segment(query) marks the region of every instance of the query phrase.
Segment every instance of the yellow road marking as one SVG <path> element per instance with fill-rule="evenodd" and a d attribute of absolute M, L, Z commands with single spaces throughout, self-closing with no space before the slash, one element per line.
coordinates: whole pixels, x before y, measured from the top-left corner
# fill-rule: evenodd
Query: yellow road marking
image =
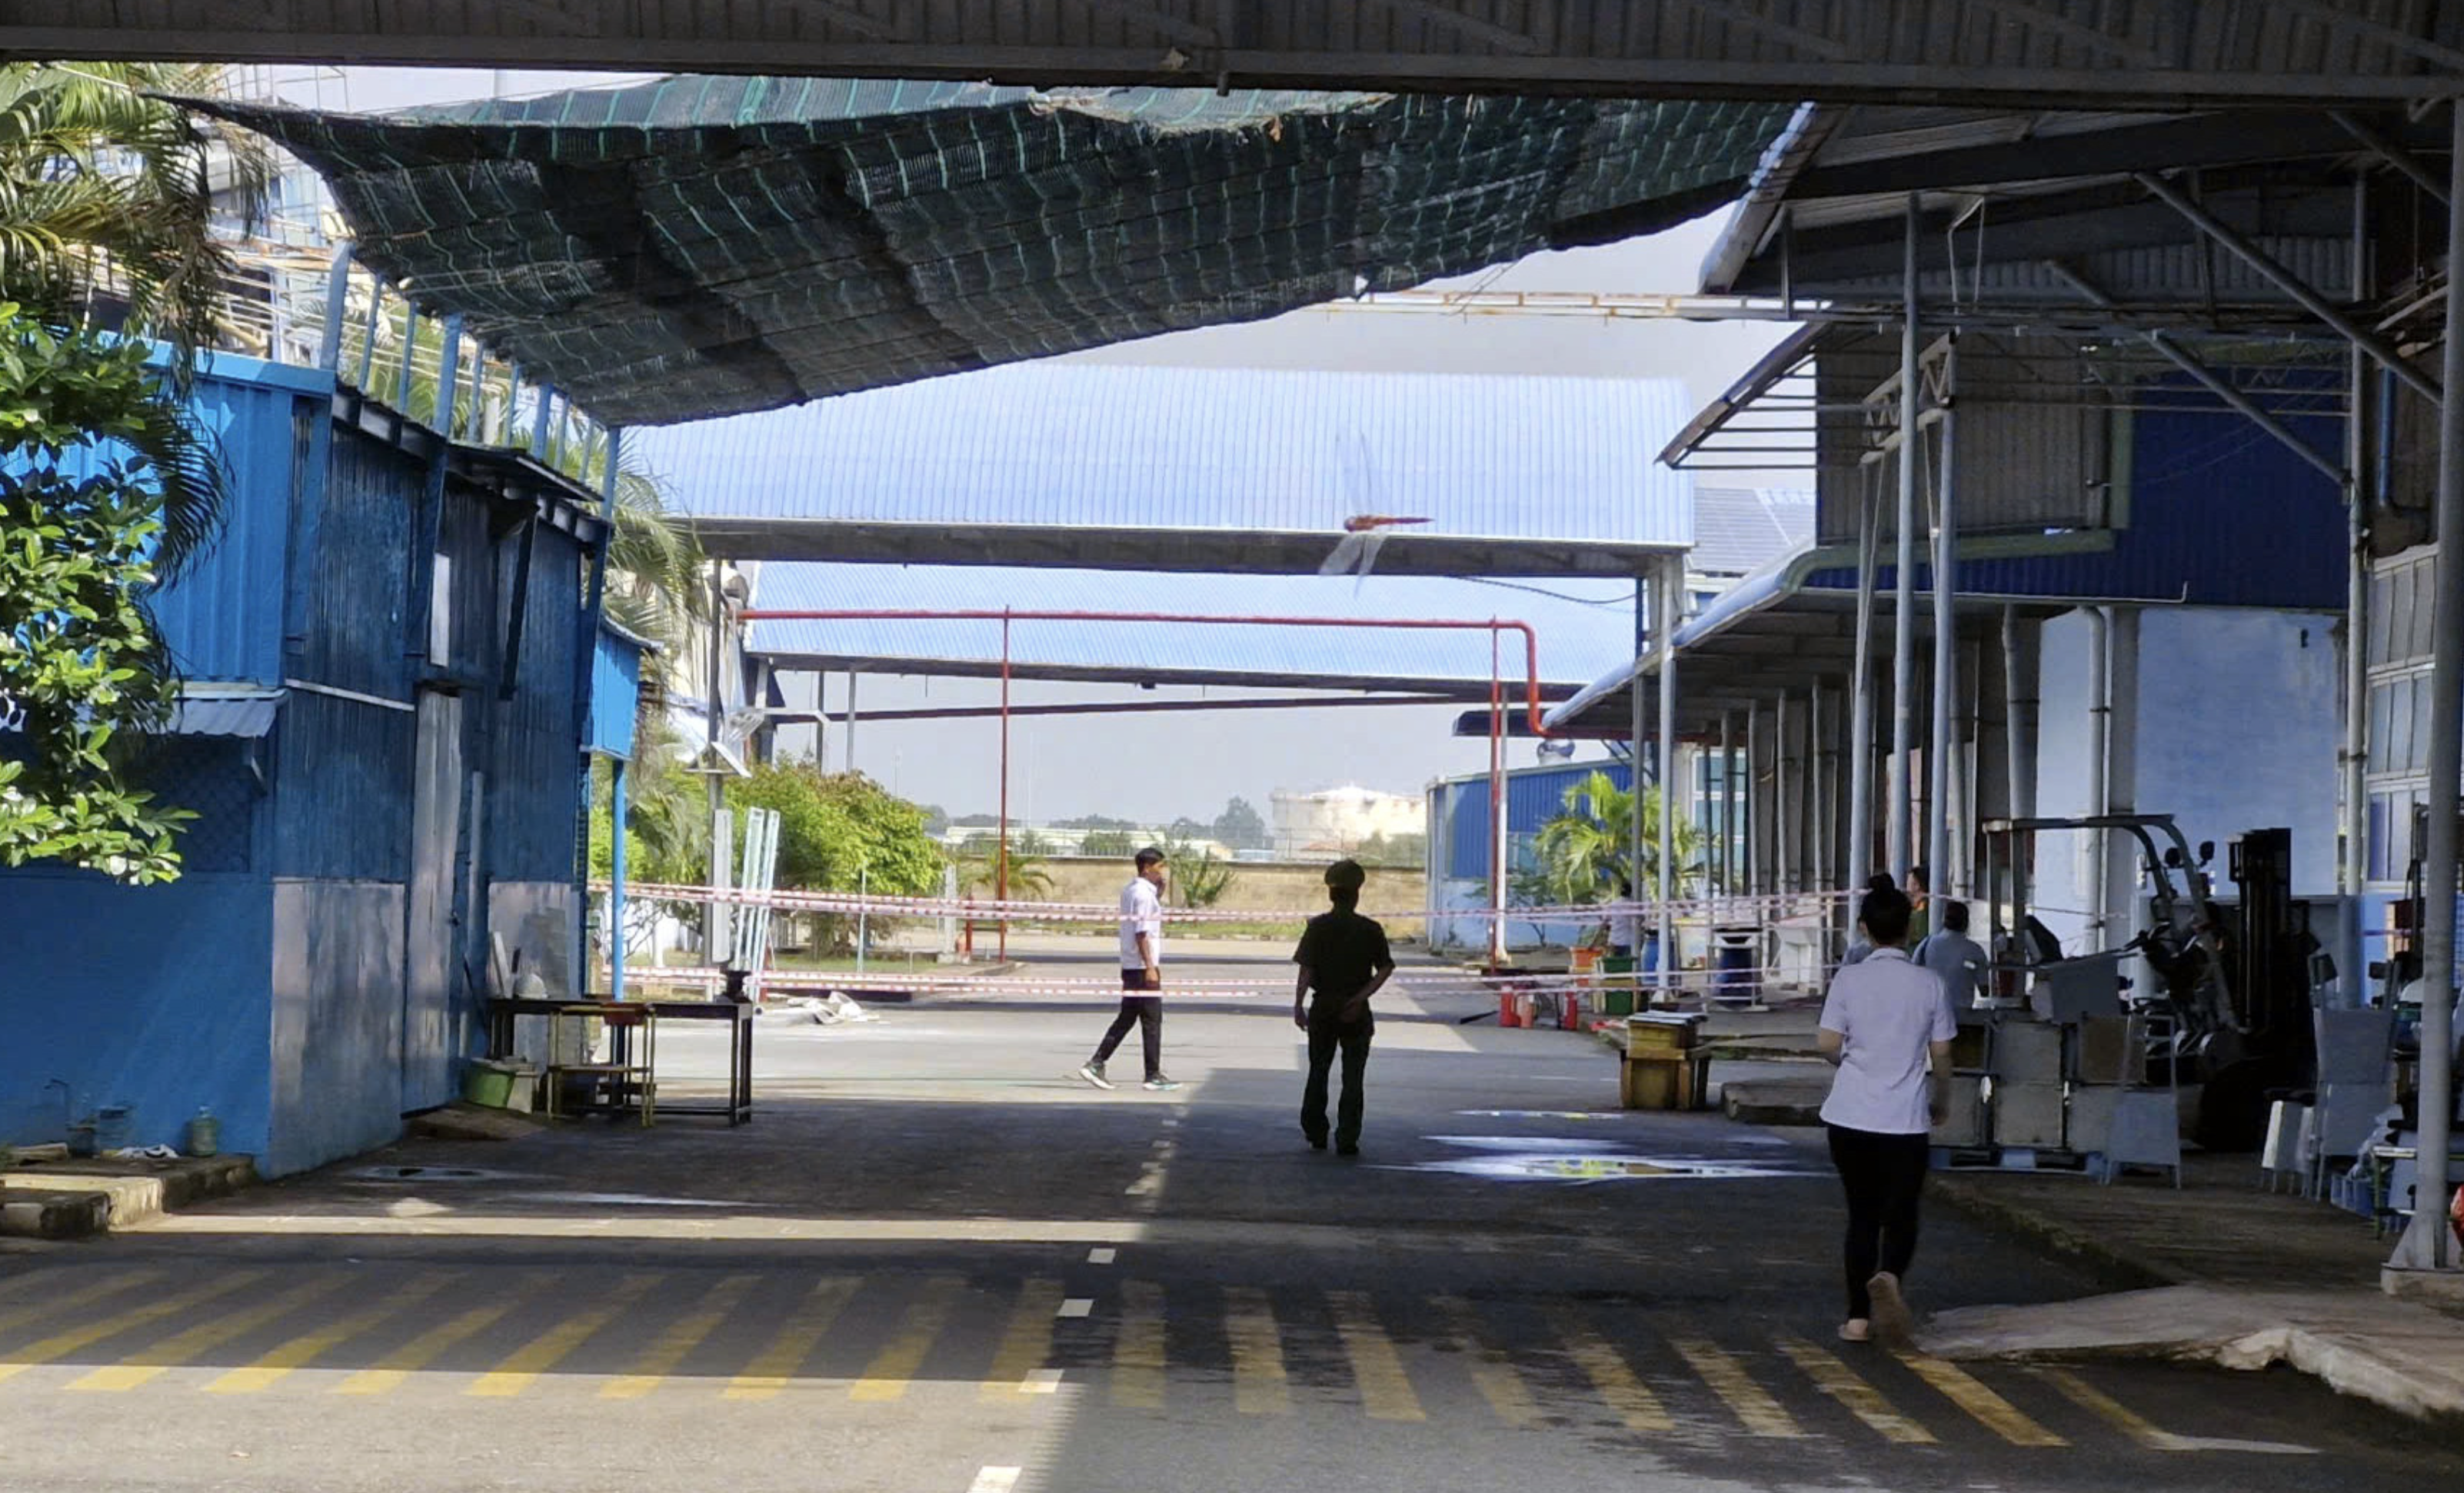
<path fill-rule="evenodd" d="M 1233 1356 L 1236 1409 L 1243 1415 L 1288 1414 L 1291 1406 L 1281 1347 L 1281 1332 L 1270 1301 L 1262 1289 L 1236 1286 L 1226 1288 L 1226 1327 Z"/>
<path fill-rule="evenodd" d="M 260 1304 L 204 1322 L 138 1351 L 119 1365 L 97 1369 L 65 1386 L 70 1392 L 117 1393 L 138 1388 L 174 1368 L 247 1334 L 345 1284 L 349 1278 L 339 1274 L 309 1282 Z"/>
<path fill-rule="evenodd" d="M 2066 1397 L 2119 1428 L 2145 1449 L 2167 1453 L 2219 1451 L 2267 1455 L 2319 1455 L 2316 1448 L 2288 1443 L 2232 1438 L 2184 1436 L 2165 1431 L 2069 1370 L 2045 1366 L 2033 1372 L 2058 1389 Z"/>
<path fill-rule="evenodd" d="M 1163 1402 L 1166 1340 L 1161 1287 L 1150 1282 L 1130 1281 L 1123 1284 L 1121 1314 L 1115 1344 L 1110 1389 L 1111 1403 L 1131 1408 L 1160 1409 Z"/>
<path fill-rule="evenodd" d="M 2015 1446 L 2061 1447 L 2069 1444 L 2066 1439 L 2036 1423 L 2011 1403 L 1955 1364 L 1922 1353 L 1904 1352 L 1898 1355 L 1901 1361 L 1973 1417 Z"/>
<path fill-rule="evenodd" d="M 543 1279 L 535 1277 L 520 1284 L 510 1297 L 500 1303 L 471 1308 L 407 1342 L 370 1368 L 358 1372 L 335 1387 L 334 1394 L 372 1395 L 391 1391 L 412 1373 L 423 1371 L 451 1348 L 486 1329 L 538 1292 L 543 1286 Z"/>
<path fill-rule="evenodd" d="M 1410 1384 L 1399 1356 L 1366 1293 L 1341 1291 L 1327 1293 L 1334 1320 L 1369 1416 L 1382 1420 L 1423 1421 L 1426 1417 Z"/>
<path fill-rule="evenodd" d="M 107 1318 L 80 1324 L 11 1352 L 0 1365 L 0 1383 L 14 1377 L 32 1368 L 52 1362 L 104 1340 L 234 1292 L 264 1278 L 266 1270 L 247 1270 L 225 1275 L 210 1284 L 156 1300 Z"/>
<path fill-rule="evenodd" d="M 65 1295 L 48 1298 L 0 1313 L 0 1331 L 5 1331 L 131 1290 L 158 1280 L 164 1272 L 156 1269 L 141 1269 L 97 1281 Z M 23 1284 L 39 1277 L 30 1275 L 13 1284 Z M 48 1271 L 38 1273 L 42 1278 L 54 1274 Z"/>
<path fill-rule="evenodd" d="M 268 1351 L 251 1364 L 232 1370 L 203 1387 L 207 1394 L 258 1394 L 341 1344 L 376 1327 L 435 1294 L 451 1276 L 450 1272 L 431 1272 L 417 1277 L 380 1306 L 310 1331 Z"/>
<path fill-rule="evenodd" d="M 797 1310 L 757 1358 L 732 1381 L 723 1397 L 734 1399 L 760 1399 L 775 1396 L 794 1376 L 830 1328 L 858 1284 L 854 1278 L 828 1277 L 816 1283 Z"/>
<path fill-rule="evenodd" d="M 675 1371 L 685 1358 L 726 1320 L 759 1278 L 751 1274 L 735 1274 L 720 1281 L 708 1290 L 695 1309 L 670 1326 L 627 1373 L 610 1380 L 601 1389 L 601 1398 L 628 1399 L 647 1395 Z"/>
<path fill-rule="evenodd" d="M 1886 1398 L 1835 1355 L 1799 1337 L 1786 1336 L 1777 1345 L 1819 1388 L 1876 1432 L 1892 1441 L 1906 1444 L 1934 1444 L 1937 1438 L 1922 1425 L 1897 1412 Z"/>
<path fill-rule="evenodd" d="M 1705 1339 L 1675 1338 L 1670 1343 L 1709 1388 L 1728 1406 L 1750 1435 L 1774 1438 L 1800 1438 L 1806 1434 L 1733 1356 Z"/>
<path fill-rule="evenodd" d="M 947 1322 L 962 1282 L 953 1277 L 934 1277 L 926 1282 L 905 1314 L 899 1331 L 878 1352 L 850 1390 L 850 1398 L 865 1402 L 888 1402 L 902 1398 L 913 1374 L 917 1372 Z"/>
<path fill-rule="evenodd" d="M 1538 1419 L 1538 1409 L 1529 1390 L 1511 1366 L 1481 1345 L 1478 1315 L 1467 1299 L 1441 1295 L 1436 1302 L 1448 1319 L 1471 1377 L 1486 1401 L 1501 1418 L 1517 1427 L 1529 1427 Z"/>
<path fill-rule="evenodd" d="M 628 1275 L 596 1306 L 569 1316 L 512 1353 L 491 1371 L 473 1381 L 464 1393 L 478 1397 L 508 1397 L 521 1394 L 546 1372 L 640 1300 L 662 1277 L 655 1275 Z"/>
<path fill-rule="evenodd" d="M 1041 1392 L 1028 1382 L 1050 1355 L 1057 1311 L 1063 1295 L 1059 1282 L 1039 1278 L 1027 1281 L 1021 1289 L 1004 1336 L 979 1391 L 979 1398 L 990 1400 L 1017 1398 Z"/>
<path fill-rule="evenodd" d="M 1639 1379 L 1620 1353 L 1573 1313 L 1560 1309 L 1551 1312 L 1551 1322 L 1574 1363 L 1583 1370 L 1601 1400 L 1618 1414 L 1628 1430 L 1661 1434 L 1674 1430 L 1674 1423 L 1656 1394 Z"/>

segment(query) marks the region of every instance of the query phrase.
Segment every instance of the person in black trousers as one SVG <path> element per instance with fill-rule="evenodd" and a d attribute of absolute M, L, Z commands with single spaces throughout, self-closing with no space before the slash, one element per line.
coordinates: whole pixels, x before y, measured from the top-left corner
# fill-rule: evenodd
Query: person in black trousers
<path fill-rule="evenodd" d="M 1375 1025 L 1368 1002 L 1392 976 L 1395 965 L 1383 926 L 1355 911 L 1366 874 L 1355 861 L 1336 861 L 1324 874 L 1332 910 L 1309 921 L 1294 955 L 1297 968 L 1293 1020 L 1308 1036 L 1309 1070 L 1302 1102 L 1301 1128 L 1311 1148 L 1324 1150 L 1330 1140 L 1327 1109 L 1330 1070 L 1339 1053 L 1342 1063 L 1342 1090 L 1332 1135 L 1338 1154 L 1356 1155 L 1364 1113 L 1364 1074 Z"/>
<path fill-rule="evenodd" d="M 1863 960 L 1837 972 L 1826 997 L 1816 1036 L 1821 1055 L 1839 1069 L 1820 1112 L 1848 1205 L 1844 1253 L 1848 1311 L 1838 1336 L 1854 1343 L 1875 1338 L 1903 1347 L 1912 1338 L 1914 1325 L 1901 1287 L 1916 1248 L 1921 1194 L 1929 1164 L 1930 1129 L 1947 1114 L 1949 1052 L 1956 1026 L 1945 986 L 1933 972 L 1910 961 L 1904 948 L 1912 913 L 1908 896 L 1884 882 L 1867 892 L 1859 905 L 1859 930 L 1873 950 Z"/>

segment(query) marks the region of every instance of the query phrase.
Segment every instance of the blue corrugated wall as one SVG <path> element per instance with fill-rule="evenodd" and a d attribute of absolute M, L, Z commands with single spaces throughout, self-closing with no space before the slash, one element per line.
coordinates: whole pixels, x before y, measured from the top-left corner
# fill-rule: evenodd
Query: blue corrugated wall
<path fill-rule="evenodd" d="M 1432 793 L 1437 813 L 1446 825 L 1444 877 L 1485 881 L 1489 875 L 1491 847 L 1488 779 L 1485 777 L 1444 780 Z M 1632 786 L 1632 767 L 1625 761 L 1590 761 L 1508 773 L 1507 784 L 1507 811 L 1509 846 L 1536 833 L 1543 823 L 1562 810 L 1565 789 L 1586 779 L 1593 771 L 1605 771 L 1621 789 Z"/>
<path fill-rule="evenodd" d="M 2339 493 L 2325 476 L 2247 420 L 2218 406 L 2218 413 L 2138 413 L 2130 428 L 2128 513 L 2110 548 L 2065 554 L 1962 560 L 1958 581 L 1962 594 L 2169 603 L 2342 611 L 2345 602 L 2345 522 Z M 2285 425 L 2321 452 L 2339 457 L 2343 424 L 2327 416 L 2290 416 Z M 1853 591 L 1856 573 L 1845 567 L 1810 576 L 1808 586 Z M 1894 584 L 1892 565 L 1882 564 L 1878 584 L 1886 592 Z M 1930 591 L 1930 567 L 1920 567 L 1918 588 Z"/>
<path fill-rule="evenodd" d="M 526 616 L 513 699 L 500 708 L 489 810 L 492 871 L 501 881 L 572 883 L 577 873 L 575 840 L 582 768 L 575 695 L 581 630 L 582 548 L 572 537 L 541 525 L 535 538 Z M 504 565 L 504 584 L 510 593 L 515 567 Z"/>
<path fill-rule="evenodd" d="M 379 440 L 329 423 L 330 376 L 218 357 L 198 384 L 197 411 L 221 436 L 235 478 L 222 543 L 155 604 L 187 676 L 290 686 L 268 739 L 168 738 L 153 749 L 156 788 L 201 813 L 186 843 L 190 872 L 171 887 L 131 889 L 56 867 L 0 872 L 0 1140 L 58 1140 L 65 1118 L 52 1077 L 72 1085 L 75 1113 L 122 1100 L 135 1105 L 139 1143 L 174 1143 L 199 1105 L 222 1117 L 226 1148 L 255 1153 L 271 1174 L 301 1169 L 380 1143 L 399 1131 L 415 718 L 411 687 L 427 636 L 407 629 L 413 582 L 428 567 L 421 518 L 429 469 Z M 483 494 L 449 489 L 439 545 L 455 560 L 451 590 L 437 600 L 453 616 L 453 656 L 433 686 L 464 693 L 465 763 L 489 769 L 485 852 L 449 846 L 460 871 L 474 856 L 526 906 L 574 881 L 581 740 L 577 701 L 583 549 L 571 536 L 541 526 L 531 570 L 523 653 L 513 701 L 498 705 L 495 675 L 511 591 L 513 540 L 496 537 Z M 478 910 L 464 909 L 475 947 Z"/>
<path fill-rule="evenodd" d="M 22 1143 L 63 1140 L 65 1122 L 54 1078 L 70 1084 L 77 1116 L 113 1102 L 134 1106 L 134 1144 L 179 1144 L 186 1122 L 203 1106 L 221 1119 L 226 1150 L 262 1153 L 270 1130 L 268 1085 L 270 904 L 261 875 L 196 873 L 164 888 L 125 889 L 85 872 L 22 869 L 0 873 L 0 944 L 7 947 L 8 978 L 0 987 L 0 1013 L 9 1036 L 0 1044 L 0 1137 Z"/>

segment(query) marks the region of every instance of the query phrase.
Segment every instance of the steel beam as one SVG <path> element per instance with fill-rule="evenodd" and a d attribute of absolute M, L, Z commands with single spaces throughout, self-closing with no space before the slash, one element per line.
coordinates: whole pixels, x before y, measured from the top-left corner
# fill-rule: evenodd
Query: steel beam
<path fill-rule="evenodd" d="M 2209 391 L 2344 490 L 2349 486 L 2349 470 L 2317 451 L 2269 411 L 2161 330 L 2145 333 L 2146 342 Z M 2109 306 L 2112 302 L 2106 293 L 2064 263 L 2048 260 L 2044 267 L 2093 303 Z"/>
<path fill-rule="evenodd" d="M 2241 103 L 2395 105 L 2464 93 L 2464 61 L 2441 30 L 2427 35 L 2387 21 L 2372 0 L 2236 0 L 2231 24 L 2143 27 L 2143 7 L 2071 7 L 2055 0 L 1982 0 L 1991 23 L 1949 30 L 1920 24 L 1912 7 L 1878 4 L 1810 7 L 1774 0 L 1656 0 L 1621 6 L 1496 7 L 1455 0 L 1364 0 L 1357 6 L 1226 7 L 1218 0 L 1023 0 L 1000 6 L 952 6 L 930 0 L 775 0 L 741 6 L 643 5 L 636 0 L 513 0 L 491 6 L 399 6 L 369 0 L 158 0 L 144 7 L 104 6 L 90 0 L 14 0 L 0 16 L 0 50 L 15 55 L 148 60 L 491 66 L 517 55 L 527 67 L 989 80 L 1000 84 L 1232 87 L 1442 92 L 1542 90 L 1564 94 L 2174 111 Z M 2280 47 L 2249 38 L 2292 36 Z"/>
<path fill-rule="evenodd" d="M 2331 328 L 2366 352 L 2426 398 L 2438 401 L 2440 384 L 2412 366 L 2396 349 L 2343 312 L 2241 232 L 2223 222 L 2170 183 L 2152 173 L 2140 171 L 2133 176 L 2138 183 Z"/>

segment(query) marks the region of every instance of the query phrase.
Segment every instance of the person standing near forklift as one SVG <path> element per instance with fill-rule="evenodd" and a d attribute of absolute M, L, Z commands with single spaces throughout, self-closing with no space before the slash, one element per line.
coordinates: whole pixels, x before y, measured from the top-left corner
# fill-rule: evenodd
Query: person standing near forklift
<path fill-rule="evenodd" d="M 1365 1068 L 1375 1026 L 1368 1002 L 1388 981 L 1396 967 L 1383 925 L 1355 911 L 1366 874 L 1356 862 L 1347 859 L 1331 865 L 1324 875 L 1332 910 L 1309 921 L 1293 957 L 1297 967 L 1293 1020 L 1307 1035 L 1309 1065 L 1301 1113 L 1301 1130 L 1312 1149 L 1325 1150 L 1329 1139 L 1327 1106 L 1330 1071 L 1339 1053 L 1342 1064 L 1342 1090 L 1332 1134 L 1338 1155 L 1356 1155 L 1365 1105 Z"/>

